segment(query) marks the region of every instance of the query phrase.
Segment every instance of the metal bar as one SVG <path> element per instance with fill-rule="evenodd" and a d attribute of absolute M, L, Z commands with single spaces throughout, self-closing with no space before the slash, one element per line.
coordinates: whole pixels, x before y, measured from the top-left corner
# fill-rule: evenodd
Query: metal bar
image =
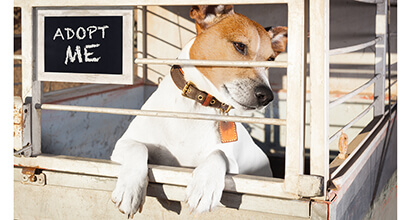
<path fill-rule="evenodd" d="M 40 168 L 44 170 L 52 170 L 64 173 L 84 174 L 92 176 L 96 176 L 117 177 L 120 164 L 113 162 L 109 160 L 86 158 L 78 160 L 78 157 L 74 157 L 61 155 L 57 156 L 53 155 L 45 155 L 43 154 L 36 157 L 29 158 L 23 157 L 14 157 L 14 165 L 22 167 L 33 167 Z M 225 178 L 225 186 L 224 190 L 233 192 L 258 195 L 269 197 L 274 197 L 294 199 L 298 199 L 298 197 L 293 194 L 288 193 L 283 190 L 283 179 L 267 177 L 232 174 L 227 174 Z M 190 181 L 191 181 L 193 169 L 184 167 L 174 167 L 149 164 L 148 167 L 150 169 L 149 176 L 151 182 L 160 183 L 183 186 L 187 186 Z"/>
<path fill-rule="evenodd" d="M 292 42 L 288 44 L 288 60 L 291 60 L 287 68 L 287 83 L 287 96 L 292 98 L 287 98 L 287 122 L 286 133 L 288 138 L 286 138 L 285 173 L 285 190 L 292 193 L 298 193 L 300 184 L 299 180 L 299 176 L 304 174 L 305 130 L 305 113 L 306 93 L 305 89 L 306 85 L 307 39 L 307 12 L 308 0 L 300 0 L 298 1 L 291 1 L 288 5 L 288 42 Z"/>
<path fill-rule="evenodd" d="M 329 138 L 329 143 L 333 142 L 336 138 L 340 136 L 342 132 L 348 129 L 352 126 L 359 120 L 369 112 L 372 107 L 376 104 L 379 98 L 376 99 L 376 100 L 363 111 L 347 124 L 336 132 L 336 133 Z"/>
<path fill-rule="evenodd" d="M 386 69 L 387 37 L 387 0 L 377 4 L 376 12 L 375 29 L 376 37 L 383 39 L 376 44 L 375 61 L 375 74 L 381 74 L 381 77 L 375 82 L 374 89 L 374 97 L 383 97 L 380 99 L 378 99 L 378 103 L 375 106 L 374 113 L 374 117 L 384 114 L 385 110 L 385 103 L 384 99 L 385 93 L 385 83 Z"/>
<path fill-rule="evenodd" d="M 252 117 L 236 116 L 215 115 L 209 114 L 188 113 L 180 112 L 176 112 L 144 110 L 127 109 L 113 108 L 100 107 L 78 106 L 65 105 L 49 104 L 37 104 L 36 107 L 38 109 L 47 110 L 70 111 L 82 112 L 103 113 L 108 114 L 127 115 L 159 117 L 177 118 L 186 119 L 208 120 L 225 121 L 232 121 L 244 123 L 255 123 L 277 125 L 283 126 L 287 124 L 285 119 L 263 118 Z"/>
<path fill-rule="evenodd" d="M 32 146 L 32 154 L 29 156 L 36 156 L 40 154 L 41 154 L 41 113 L 40 109 L 36 109 L 34 104 L 32 104 L 31 107 L 32 115 L 31 120 L 31 124 Z M 42 82 L 35 79 L 32 83 L 33 86 L 32 91 L 32 103 L 41 103 L 42 101 L 42 96 L 43 86 Z"/>
<path fill-rule="evenodd" d="M 364 143 L 360 143 L 343 163 L 339 166 L 340 170 L 334 176 L 332 173 L 332 181 L 338 189 L 338 193 L 342 195 L 346 192 L 346 189 L 350 187 L 352 181 L 356 180 L 355 176 L 356 176 L 364 169 L 361 169 L 366 161 L 368 161 L 373 152 L 381 142 L 386 134 L 388 125 L 392 120 L 386 120 L 386 116 L 389 112 L 385 112 L 388 113 L 381 117 L 374 127 L 368 132 L 368 137 L 366 139 L 372 138 L 374 140 L 379 140 L 370 142 L 368 146 L 367 143 L 365 149 L 361 148 Z M 397 111 L 393 112 L 395 118 L 397 113 Z M 373 132 L 378 128 L 377 133 Z M 339 173 L 343 170 L 343 174 Z M 363 151 L 360 150 L 363 149 Z"/>
<path fill-rule="evenodd" d="M 329 179 L 329 141 L 328 137 L 329 131 L 329 9 L 330 4 L 328 0 L 310 0 L 310 54 L 310 67 L 311 89 L 311 105 L 310 109 L 311 119 L 311 129 L 310 170 L 311 175 L 318 175 L 324 177 L 324 186 L 323 193 L 324 197 L 318 199 L 326 200 L 327 194 L 327 183 Z"/>
<path fill-rule="evenodd" d="M 137 64 L 150 64 L 173 65 L 179 65 L 202 66 L 225 66 L 230 67 L 228 66 L 245 67 L 265 67 L 284 68 L 288 67 L 287 62 L 274 61 L 276 62 L 268 61 L 233 61 L 211 60 L 195 60 L 173 59 L 165 59 L 139 58 L 134 61 Z"/>
<path fill-rule="evenodd" d="M 26 152 L 24 151 L 30 150 L 32 146 L 30 145 L 28 145 L 19 150 L 14 152 L 14 156 L 16 156 L 20 154 Z"/>
<path fill-rule="evenodd" d="M 351 92 L 337 99 L 330 102 L 329 104 L 329 108 L 331 109 L 343 103 L 347 100 L 358 94 L 372 85 L 375 81 L 381 77 L 381 76 L 382 75 L 378 74 L 375 76 L 370 80 L 364 84 L 357 88 Z"/>
<path fill-rule="evenodd" d="M 27 97 L 32 97 L 32 83 L 33 71 L 32 73 L 33 67 L 33 51 L 35 47 L 33 45 L 33 9 L 25 4 L 21 6 L 21 31 L 22 39 L 21 37 L 22 60 L 22 99 L 25 104 Z M 25 0 L 21 2 L 26 2 Z"/>
<path fill-rule="evenodd" d="M 36 109 L 34 103 L 42 103 L 43 89 L 43 84 L 40 80 L 39 82 L 37 77 L 38 77 L 36 69 L 37 62 L 35 62 L 36 58 L 33 55 L 33 60 L 29 61 L 33 64 L 30 68 L 30 72 L 32 75 L 31 82 L 32 88 L 30 88 L 32 93 L 31 108 L 32 115 L 31 116 L 31 124 L 32 146 L 32 151 L 30 156 L 36 156 L 41 154 L 41 111 L 38 109 Z M 34 35 L 29 37 L 34 38 L 34 39 L 30 47 L 33 47 L 33 53 L 36 49 L 36 39 Z M 35 28 L 37 25 L 37 20 L 33 19 L 37 16 L 35 14 L 31 21 L 32 24 Z M 33 9 L 33 13 L 37 13 Z M 24 80 L 23 83 L 24 86 Z M 34 33 L 36 32 L 31 32 Z"/>
<path fill-rule="evenodd" d="M 379 37 L 375 39 L 368 42 L 351 46 L 334 49 L 332 49 L 329 51 L 329 55 L 331 56 L 333 55 L 337 55 L 341 54 L 348 53 L 360 50 L 374 45 L 382 39 Z"/>
<path fill-rule="evenodd" d="M 139 14 L 142 17 L 140 18 L 142 29 L 142 53 L 142 58 L 145 59 L 147 58 L 148 53 L 148 49 L 147 30 L 147 6 L 142 6 L 140 11 Z M 147 64 L 143 64 L 142 67 L 143 81 L 145 85 L 148 81 L 148 73 Z M 137 57 L 137 61 L 139 57 Z"/>
<path fill-rule="evenodd" d="M 28 5 L 34 7 L 40 7 L 45 6 L 49 7 L 56 6 L 61 7 L 90 6 L 180 6 L 184 5 L 188 6 L 195 5 L 207 5 L 230 4 L 234 4 L 238 5 L 243 4 L 284 4 L 288 3 L 288 0 L 255 0 L 250 2 L 249 0 L 198 0 L 194 1 L 190 0 L 175 0 L 171 1 L 167 0 L 141 0 L 137 1 L 131 0 L 118 0 L 114 1 L 110 0 L 90 0 L 86 1 L 82 0 L 58 1 L 42 0 L 33 0 L 29 1 L 23 0 L 15 0 L 13 4 L 17 7 Z"/>
<path fill-rule="evenodd" d="M 355 1 L 364 3 L 368 3 L 375 4 L 381 3 L 385 0 L 355 0 Z"/>
<path fill-rule="evenodd" d="M 354 149 L 344 161 L 338 166 L 336 170 L 334 170 L 331 174 L 331 179 L 334 179 L 344 167 L 351 159 L 355 157 L 355 155 L 359 150 L 362 146 L 374 132 L 376 130 L 383 120 L 387 112 L 386 113 L 383 117 L 381 116 L 375 118 L 372 120 L 376 120 L 371 129 L 363 134 L 365 136 L 361 137 L 360 136 L 360 134 L 354 138 L 362 138 L 361 139 L 359 143 L 354 143 L 354 139 L 349 145 L 349 148 L 352 147 L 354 147 Z M 350 145 L 354 144 L 351 147 Z"/>
<path fill-rule="evenodd" d="M 392 83 L 390 83 L 392 84 L 388 87 L 386 87 L 385 92 L 388 91 L 389 87 L 390 87 L 391 87 L 397 83 L 397 80 L 395 81 Z"/>

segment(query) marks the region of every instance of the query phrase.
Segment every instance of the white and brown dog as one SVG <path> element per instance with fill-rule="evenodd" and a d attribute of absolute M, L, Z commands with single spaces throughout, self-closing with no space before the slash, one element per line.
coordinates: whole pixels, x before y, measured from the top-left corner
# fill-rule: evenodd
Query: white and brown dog
<path fill-rule="evenodd" d="M 268 158 L 254 142 L 244 127 L 240 123 L 138 116 L 133 120 L 128 129 L 118 141 L 112 154 L 111 159 L 122 164 L 116 187 L 112 194 L 112 200 L 122 212 L 132 217 L 137 211 L 141 210 L 145 199 L 148 182 L 148 163 L 176 166 L 195 167 L 191 183 L 187 187 L 186 200 L 191 210 L 197 213 L 213 210 L 221 199 L 226 173 L 272 176 Z M 241 111 L 261 109 L 274 99 L 264 67 L 247 68 L 235 67 L 205 67 L 183 66 L 173 68 L 170 75 L 166 76 L 158 88 L 141 108 L 145 110 L 157 110 L 214 114 L 226 113 L 231 108 Z M 287 43 L 287 27 L 271 28 L 267 31 L 257 23 L 240 14 L 234 13 L 233 6 L 193 6 L 189 15 L 196 21 L 197 36 L 184 47 L 178 59 L 262 61 L 273 60 L 279 53 L 284 51 Z"/>

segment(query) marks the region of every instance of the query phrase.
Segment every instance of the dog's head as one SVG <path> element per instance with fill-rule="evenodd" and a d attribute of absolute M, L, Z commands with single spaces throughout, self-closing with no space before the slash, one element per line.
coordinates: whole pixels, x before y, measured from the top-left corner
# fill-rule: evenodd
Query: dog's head
<path fill-rule="evenodd" d="M 190 16 L 196 21 L 197 36 L 189 52 L 190 59 L 218 60 L 261 61 L 273 61 L 278 54 L 285 51 L 287 40 L 287 27 L 281 27 L 270 28 L 267 30 L 257 23 L 242 15 L 234 12 L 232 4 L 228 6 L 220 5 L 218 6 L 193 6 L 190 12 Z M 273 94 L 266 75 L 266 68 L 262 67 L 249 68 L 233 67 L 198 67 L 197 68 L 204 77 L 208 84 L 212 84 L 212 93 L 217 99 L 230 105 L 239 110 L 253 110 L 263 108 L 273 100 Z M 195 82 L 193 78 L 194 83 L 203 85 L 203 82 Z"/>

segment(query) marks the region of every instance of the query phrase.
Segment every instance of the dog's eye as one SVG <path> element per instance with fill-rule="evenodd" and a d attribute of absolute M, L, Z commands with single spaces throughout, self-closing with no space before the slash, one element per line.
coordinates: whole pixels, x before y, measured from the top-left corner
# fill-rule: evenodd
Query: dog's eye
<path fill-rule="evenodd" d="M 275 59 L 275 57 L 269 57 L 267 61 L 274 61 Z"/>
<path fill-rule="evenodd" d="M 246 53 L 247 46 L 245 44 L 238 42 L 233 42 L 233 44 L 236 50 L 243 55 L 247 54 Z"/>

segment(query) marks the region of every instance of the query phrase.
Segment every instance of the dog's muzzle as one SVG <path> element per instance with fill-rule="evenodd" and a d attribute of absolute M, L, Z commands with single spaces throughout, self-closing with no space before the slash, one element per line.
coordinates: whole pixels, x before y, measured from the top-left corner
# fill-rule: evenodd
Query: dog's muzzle
<path fill-rule="evenodd" d="M 255 94 L 258 104 L 260 107 L 268 105 L 273 99 L 274 97 L 272 90 L 268 87 L 264 85 L 260 85 L 255 88 Z"/>
<path fill-rule="evenodd" d="M 233 82 L 224 84 L 223 88 L 227 95 L 235 102 L 231 104 L 236 108 L 244 110 L 253 110 L 262 109 L 270 103 L 274 98 L 273 92 L 269 86 L 262 82 L 262 80 L 257 80 L 248 78 L 246 79 L 238 80 Z"/>

